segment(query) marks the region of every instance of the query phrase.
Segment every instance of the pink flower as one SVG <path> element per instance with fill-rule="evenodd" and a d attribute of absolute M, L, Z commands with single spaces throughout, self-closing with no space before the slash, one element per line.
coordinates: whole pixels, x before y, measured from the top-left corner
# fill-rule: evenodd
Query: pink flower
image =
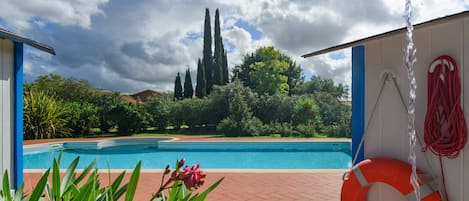
<path fill-rule="evenodd" d="M 198 189 L 201 185 L 203 185 L 206 174 L 199 170 L 199 164 L 194 164 L 190 169 L 187 165 L 183 170 L 181 176 L 184 183 L 187 189 L 194 190 Z"/>

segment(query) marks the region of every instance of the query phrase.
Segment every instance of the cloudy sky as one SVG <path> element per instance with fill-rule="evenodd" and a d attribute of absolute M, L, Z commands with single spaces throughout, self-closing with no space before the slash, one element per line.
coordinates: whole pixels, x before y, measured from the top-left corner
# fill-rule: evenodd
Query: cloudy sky
<path fill-rule="evenodd" d="M 337 0 L 209 0 L 72 0 L 1 0 L 0 13 L 0 27 L 23 35 L 54 47 L 58 55 L 53 56 L 32 48 L 25 48 L 25 77 L 27 81 L 33 81 L 40 75 L 55 73 L 63 76 L 89 80 L 94 87 L 129 93 L 150 89 L 172 92 L 174 79 L 177 72 L 183 73 L 189 66 L 194 82 L 197 58 L 202 57 L 203 25 L 205 8 L 210 8 L 212 24 L 216 7 L 220 9 L 222 33 L 227 50 L 230 68 L 241 63 L 243 55 L 263 46 L 273 45 L 284 53 L 292 57 L 303 68 L 307 79 L 312 75 L 318 75 L 329 78 L 340 83 L 350 84 L 350 49 L 306 59 L 300 58 L 302 54 L 397 28 L 403 27 L 404 0 L 355 0 L 351 1 Z M 414 10 L 413 22 L 419 22 L 460 12 L 469 9 L 469 0 L 413 0 Z"/>

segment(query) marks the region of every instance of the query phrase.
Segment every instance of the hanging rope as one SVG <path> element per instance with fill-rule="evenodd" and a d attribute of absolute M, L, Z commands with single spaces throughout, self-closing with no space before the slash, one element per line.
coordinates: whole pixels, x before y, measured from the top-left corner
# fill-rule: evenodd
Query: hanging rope
<path fill-rule="evenodd" d="M 426 144 L 423 151 L 429 149 L 435 154 L 439 156 L 451 158 L 456 158 L 464 147 L 467 140 L 467 129 L 463 111 L 461 107 L 461 84 L 459 78 L 458 66 L 453 58 L 447 55 L 443 55 L 434 60 L 428 72 L 428 101 L 427 112 L 425 117 L 424 134 L 424 140 Z"/>
<path fill-rule="evenodd" d="M 440 169 L 442 177 L 445 198 L 448 200 L 447 192 L 442 160 L 442 157 L 456 158 L 464 147 L 467 140 L 467 129 L 463 111 L 461 107 L 461 86 L 457 64 L 453 58 L 447 55 L 442 55 L 433 61 L 429 68 L 427 80 L 428 88 L 427 100 L 428 98 L 427 112 L 425 117 L 424 130 L 424 140 L 426 144 L 422 151 L 430 149 L 433 153 L 439 156 L 440 165 Z"/>

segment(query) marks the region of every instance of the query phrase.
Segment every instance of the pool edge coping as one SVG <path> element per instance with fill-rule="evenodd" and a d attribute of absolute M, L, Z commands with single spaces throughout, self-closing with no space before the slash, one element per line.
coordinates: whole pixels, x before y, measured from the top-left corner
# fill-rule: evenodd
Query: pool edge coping
<path fill-rule="evenodd" d="M 330 173 L 344 173 L 349 171 L 349 169 L 203 169 L 204 172 L 211 173 L 270 173 L 291 173 L 295 174 L 300 173 L 313 173 L 317 174 Z M 100 169 L 97 173 L 120 173 L 124 171 L 129 173 L 133 171 L 133 169 Z M 35 173 L 43 173 L 48 169 L 23 169 L 23 173 L 27 174 L 30 173 L 34 174 Z M 163 173 L 165 169 L 141 169 L 140 172 L 143 173 Z M 66 172 L 66 169 L 60 169 L 61 174 L 62 173 Z M 83 171 L 83 169 L 76 169 L 77 173 Z"/>

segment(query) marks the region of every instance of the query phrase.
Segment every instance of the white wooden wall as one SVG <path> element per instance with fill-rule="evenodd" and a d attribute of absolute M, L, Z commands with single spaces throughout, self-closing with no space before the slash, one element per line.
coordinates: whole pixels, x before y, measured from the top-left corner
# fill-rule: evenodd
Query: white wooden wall
<path fill-rule="evenodd" d="M 8 169 L 10 176 L 10 181 L 12 181 L 12 175 L 13 171 L 12 167 L 13 152 L 12 154 L 13 138 L 13 121 L 14 101 L 12 93 L 14 89 L 13 74 L 14 57 L 13 52 L 13 42 L 9 40 L 0 39 L 0 152 L 0 165 L 1 175 L 3 176 L 5 169 Z"/>
<path fill-rule="evenodd" d="M 466 122 L 469 120 L 469 70 L 464 70 L 469 67 L 469 18 L 464 18 L 413 31 L 417 50 L 417 61 L 415 69 L 418 86 L 417 91 L 416 124 L 417 132 L 423 142 L 423 127 L 427 104 L 427 70 L 430 63 L 437 57 L 443 54 L 447 54 L 453 57 L 459 66 L 462 89 L 462 99 Z M 365 158 L 380 157 L 389 157 L 407 161 L 409 153 L 409 140 L 407 132 L 407 115 L 405 110 L 401 105 L 398 95 L 391 86 L 386 86 L 374 117 L 370 122 L 365 147 Z M 371 109 L 376 99 L 382 79 L 380 75 L 386 70 L 395 71 L 399 82 L 399 87 L 403 93 L 407 104 L 409 90 L 407 72 L 403 64 L 403 50 L 406 44 L 404 34 L 386 38 L 370 42 L 365 45 L 365 106 L 365 122 L 371 114 Z M 469 200 L 469 142 L 459 157 L 455 159 L 444 159 L 443 165 L 445 173 L 447 189 L 450 200 L 458 201 Z M 429 151 L 425 153 L 419 151 L 422 147 L 418 146 L 417 155 L 418 167 L 431 175 L 440 176 L 440 167 L 438 158 Z M 369 193 L 369 200 L 376 200 L 405 201 L 404 197 L 389 187 L 381 183 L 373 186 Z M 429 159 L 431 165 L 426 165 L 425 156 Z"/>

